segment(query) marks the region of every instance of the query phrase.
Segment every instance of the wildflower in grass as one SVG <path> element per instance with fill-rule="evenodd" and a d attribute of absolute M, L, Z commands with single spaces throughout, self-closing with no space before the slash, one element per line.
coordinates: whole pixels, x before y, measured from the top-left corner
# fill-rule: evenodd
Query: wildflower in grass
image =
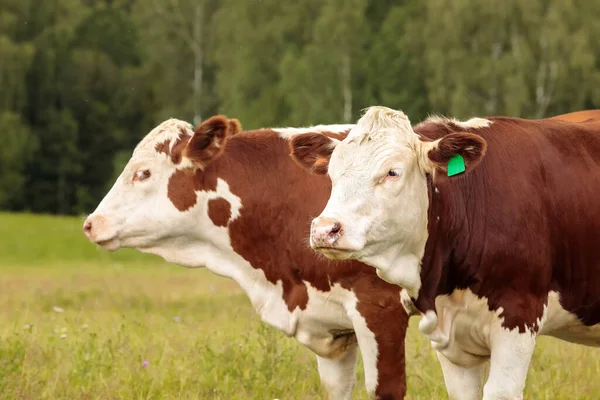
<path fill-rule="evenodd" d="M 25 324 L 23 327 L 24 330 L 30 330 L 32 327 L 33 326 L 29 324 Z"/>
<path fill-rule="evenodd" d="M 149 361 L 145 360 L 142 361 L 142 366 L 144 367 L 148 367 L 150 365 Z"/>
<path fill-rule="evenodd" d="M 65 339 L 67 336 L 67 334 L 65 333 L 61 334 L 60 337 L 61 339 Z"/>
<path fill-rule="evenodd" d="M 53 310 L 58 313 L 63 313 L 64 311 L 64 309 L 60 307 L 56 306 L 55 307 L 54 305 Z"/>
<path fill-rule="evenodd" d="M 88 324 L 84 324 L 80 327 L 83 329 L 87 329 L 88 328 Z"/>
<path fill-rule="evenodd" d="M 173 318 L 174 322 L 179 323 L 181 322 L 181 318 L 178 316 L 174 316 Z"/>

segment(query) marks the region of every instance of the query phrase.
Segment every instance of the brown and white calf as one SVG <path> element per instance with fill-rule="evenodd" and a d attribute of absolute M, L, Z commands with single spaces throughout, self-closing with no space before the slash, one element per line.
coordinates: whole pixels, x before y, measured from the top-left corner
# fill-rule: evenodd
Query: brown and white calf
<path fill-rule="evenodd" d="M 353 125 L 332 125 L 302 128 L 266 129 L 242 132 L 236 120 L 215 115 L 194 129 L 188 123 L 173 119 L 165 121 L 149 133 L 136 147 L 130 160 L 110 191 L 84 223 L 84 231 L 90 240 L 109 250 L 127 247 L 157 255 L 170 262 L 192 268 L 205 267 L 216 274 L 233 279 L 242 287 L 262 320 L 316 352 L 321 380 L 331 399 L 350 399 L 355 380 L 355 369 L 359 347 L 363 358 L 366 388 L 371 397 L 386 399 L 403 399 L 406 391 L 404 341 L 408 317 L 402 306 L 398 287 L 379 279 L 372 268 L 356 261 L 333 262 L 315 253 L 305 242 L 309 235 L 310 222 L 325 205 L 331 188 L 329 179 L 309 174 L 289 158 L 289 139 L 296 135 L 318 132 L 342 139 Z"/>
<path fill-rule="evenodd" d="M 384 107 L 371 107 L 342 141 L 315 134 L 294 138 L 291 143 L 296 161 L 318 173 L 328 172 L 333 184 L 330 199 L 319 217 L 313 220 L 310 245 L 332 259 L 359 259 L 375 267 L 379 276 L 403 287 L 403 298 L 409 310 L 414 307 L 423 315 L 418 329 L 429 338 L 440 360 L 450 398 L 458 399 L 504 399 L 521 399 L 537 335 L 549 335 L 568 341 L 594 346 L 600 345 L 600 205 L 600 120 L 593 115 L 536 120 L 503 117 L 475 118 L 465 121 L 435 117 L 413 128 L 404 113 Z M 487 363 L 490 367 L 487 382 L 483 384 Z"/>

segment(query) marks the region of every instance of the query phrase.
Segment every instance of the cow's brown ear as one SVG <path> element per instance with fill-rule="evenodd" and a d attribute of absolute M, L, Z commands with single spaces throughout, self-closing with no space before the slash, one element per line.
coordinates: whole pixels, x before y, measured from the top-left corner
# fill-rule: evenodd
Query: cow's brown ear
<path fill-rule="evenodd" d="M 327 174 L 330 157 L 334 149 L 339 141 L 331 138 L 321 133 L 311 133 L 307 134 L 301 134 L 293 137 L 290 143 L 291 156 L 299 165 L 313 173 L 321 175 Z"/>
<path fill-rule="evenodd" d="M 230 134 L 233 135 L 237 134 L 242 131 L 242 128 L 240 123 L 238 119 L 237 119 L 231 118 L 233 119 L 229 119 L 229 124 L 231 132 Z"/>
<path fill-rule="evenodd" d="M 192 137 L 187 144 L 183 152 L 183 157 L 188 158 L 196 167 L 203 168 L 213 160 L 219 157 L 224 151 L 226 142 L 230 136 L 238 133 L 241 129 L 239 121 L 235 119 L 229 119 L 221 114 L 210 118 L 203 122 L 196 128 Z"/>
<path fill-rule="evenodd" d="M 431 143 L 431 147 L 427 153 L 429 161 L 433 163 L 435 167 L 449 173 L 449 175 L 471 170 L 476 167 L 485 155 L 487 148 L 487 142 L 480 136 L 475 134 L 464 132 L 450 133 L 438 141 Z M 464 162 L 464 168 L 462 168 Z"/>

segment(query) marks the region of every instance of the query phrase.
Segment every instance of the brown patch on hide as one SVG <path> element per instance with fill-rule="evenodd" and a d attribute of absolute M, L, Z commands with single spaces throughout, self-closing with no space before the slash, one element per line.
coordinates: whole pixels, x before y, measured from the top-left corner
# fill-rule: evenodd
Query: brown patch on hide
<path fill-rule="evenodd" d="M 207 212 L 209 217 L 216 226 L 223 227 L 227 226 L 228 221 L 231 217 L 231 205 L 226 199 L 222 198 L 215 199 L 211 199 L 208 203 L 208 208 Z"/>
<path fill-rule="evenodd" d="M 194 172 L 190 170 L 176 170 L 170 178 L 168 185 L 168 197 L 176 208 L 180 211 L 184 211 L 192 207 L 196 204 L 197 198 L 194 188 L 190 183 L 193 178 Z"/>
<path fill-rule="evenodd" d="M 163 142 L 159 143 L 155 146 L 155 150 L 160 153 L 163 153 L 170 157 L 173 163 L 177 165 L 181 162 L 183 150 L 191 137 L 185 129 L 186 128 L 181 127 L 180 129 L 181 131 L 178 138 L 175 142 L 171 150 L 171 140 L 167 140 Z"/>
<path fill-rule="evenodd" d="M 205 174 L 200 170 L 194 171 L 190 169 L 176 170 L 170 177 L 168 185 L 168 196 L 172 203 L 179 211 L 184 211 L 196 205 L 197 199 L 196 191 L 204 190 L 205 191 L 215 191 L 217 186 L 217 176 L 214 174 Z"/>

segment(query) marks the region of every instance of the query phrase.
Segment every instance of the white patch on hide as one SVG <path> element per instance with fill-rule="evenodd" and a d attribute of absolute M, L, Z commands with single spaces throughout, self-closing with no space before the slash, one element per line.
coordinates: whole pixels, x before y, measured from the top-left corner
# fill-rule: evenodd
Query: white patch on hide
<path fill-rule="evenodd" d="M 445 117 L 437 115 L 432 115 L 425 119 L 425 121 L 419 124 L 431 123 L 438 124 L 443 126 L 447 126 L 449 124 L 453 124 L 463 129 L 475 129 L 484 128 L 490 126 L 493 122 L 487 119 L 476 117 L 470 119 L 466 121 L 461 121 L 454 118 Z"/>
<path fill-rule="evenodd" d="M 287 140 L 291 140 L 293 137 L 301 134 L 329 132 L 334 133 L 342 133 L 350 131 L 356 124 L 334 124 L 330 125 L 322 124 L 314 126 L 306 127 L 294 127 L 274 128 L 270 128 L 274 131 L 278 133 L 280 137 Z"/>
<path fill-rule="evenodd" d="M 547 317 L 543 324 L 539 334 L 542 335 L 552 336 L 570 342 L 595 347 L 600 346 L 600 324 L 586 326 L 578 319 L 576 315 L 564 309 L 560 303 L 560 294 L 555 291 L 550 291 L 548 298 L 548 308 Z"/>
<path fill-rule="evenodd" d="M 155 151 L 155 146 L 160 143 L 170 141 L 170 151 L 178 139 L 182 131 L 186 131 L 191 137 L 194 133 L 193 126 L 189 123 L 185 121 L 173 118 L 169 118 L 160 124 L 153 129 L 139 142 L 134 151 L 149 150 Z"/>
<path fill-rule="evenodd" d="M 363 360 L 365 379 L 365 383 L 368 393 L 371 398 L 374 398 L 378 383 L 378 372 L 377 365 L 379 354 L 378 345 L 374 334 L 368 327 L 365 318 L 356 310 L 357 300 L 355 297 L 354 303 L 348 311 L 352 320 Z"/>

